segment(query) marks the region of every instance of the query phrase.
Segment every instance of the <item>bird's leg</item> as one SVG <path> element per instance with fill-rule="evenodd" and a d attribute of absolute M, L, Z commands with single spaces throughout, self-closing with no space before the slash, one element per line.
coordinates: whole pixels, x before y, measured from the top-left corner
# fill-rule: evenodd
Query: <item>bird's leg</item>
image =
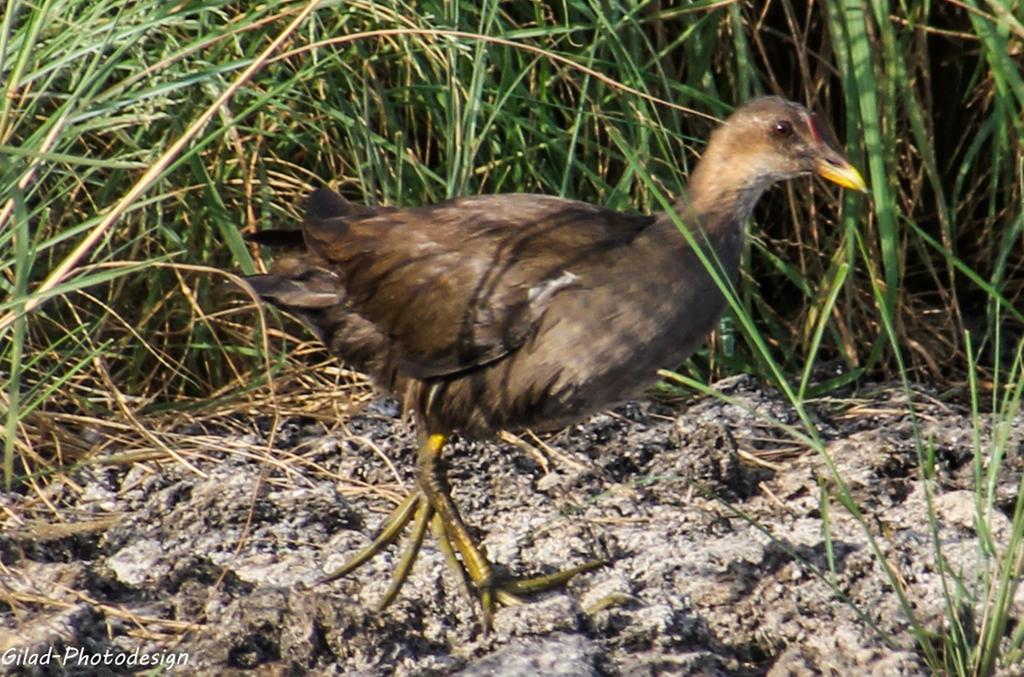
<path fill-rule="evenodd" d="M 540 592 L 565 585 L 575 575 L 603 566 L 604 560 L 595 560 L 573 568 L 551 574 L 527 578 L 498 577 L 481 549 L 476 545 L 451 498 L 446 479 L 439 463 L 442 450 L 448 436 L 441 434 L 432 434 L 421 444 L 417 460 L 418 479 L 421 493 L 434 509 L 432 528 L 451 567 L 463 583 L 466 574 L 478 592 L 483 611 L 483 624 L 485 629 L 490 627 L 496 602 L 507 605 L 519 603 L 518 596 Z M 461 567 L 455 556 L 456 549 L 462 557 Z"/>
<path fill-rule="evenodd" d="M 451 567 L 456 573 L 458 579 L 465 581 L 466 574 L 478 592 L 483 612 L 483 625 L 485 629 L 490 628 L 495 604 L 495 578 L 492 566 L 471 536 L 451 498 L 449 488 L 440 463 L 441 453 L 448 436 L 441 434 L 430 434 L 421 445 L 417 459 L 417 471 L 420 490 L 435 510 L 434 532 Z M 456 549 L 462 558 L 461 565 L 455 555 Z M 504 603 L 514 603 L 512 599 L 500 599 Z"/>
<path fill-rule="evenodd" d="M 413 523 L 411 539 L 394 570 L 391 583 L 378 605 L 378 610 L 382 610 L 394 600 L 406 580 L 420 550 L 428 527 L 433 532 L 449 566 L 464 587 L 468 579 L 476 590 L 483 608 L 483 626 L 489 629 L 496 604 L 514 604 L 519 602 L 519 596 L 540 592 L 565 585 L 574 575 L 602 566 L 605 562 L 597 560 L 561 572 L 529 578 L 514 578 L 496 575 L 491 564 L 470 534 L 451 498 L 448 485 L 439 460 L 448 436 L 441 434 L 433 434 L 425 437 L 420 446 L 417 458 L 417 490 L 412 491 L 389 515 L 377 537 L 340 568 L 319 581 L 323 583 L 333 581 L 352 572 L 397 539 L 408 525 Z"/>
<path fill-rule="evenodd" d="M 447 438 L 444 434 L 431 434 L 420 447 L 417 462 L 417 470 L 420 489 L 436 512 L 447 539 L 461 554 L 464 568 L 477 588 L 487 586 L 492 582 L 493 572 L 490 563 L 475 544 L 459 514 L 451 498 L 446 479 L 439 463 L 442 450 Z"/>

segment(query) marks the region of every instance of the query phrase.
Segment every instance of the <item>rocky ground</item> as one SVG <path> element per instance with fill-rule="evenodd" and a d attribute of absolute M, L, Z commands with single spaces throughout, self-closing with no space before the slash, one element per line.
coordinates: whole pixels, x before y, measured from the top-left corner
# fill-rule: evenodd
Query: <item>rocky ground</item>
<path fill-rule="evenodd" d="M 289 420 L 274 432 L 273 452 L 258 459 L 237 451 L 239 442 L 208 428 L 180 432 L 209 438 L 207 454 L 175 461 L 90 466 L 35 493 L 7 494 L 0 503 L 0 653 L 7 658 L 0 670 L 18 674 L 110 674 L 162 665 L 174 674 L 503 675 L 926 675 L 896 590 L 901 590 L 925 628 L 944 629 L 942 583 L 933 545 L 937 537 L 950 571 L 973 572 L 977 555 L 971 421 L 968 413 L 916 391 L 914 418 L 902 390 L 881 388 L 841 411 L 821 401 L 810 409 L 841 482 L 819 456 L 770 421 L 800 426 L 795 412 L 779 395 L 743 377 L 718 385 L 733 401 L 702 399 L 680 409 L 647 402 L 628 404 L 539 442 L 523 436 L 526 444 L 458 442 L 448 456 L 455 499 L 494 561 L 514 574 L 547 573 L 601 556 L 611 563 L 531 602 L 499 610 L 491 633 L 481 633 L 479 610 L 455 581 L 429 537 L 399 600 L 381 614 L 371 609 L 386 589 L 399 550 L 391 547 L 348 578 L 318 587 L 316 580 L 364 545 L 412 478 L 414 438 L 392 401 L 378 401 L 328 434 L 310 421 Z M 1005 543 L 1020 481 L 1022 427 L 1018 423 L 996 484 L 999 499 L 989 521 L 995 543 Z M 915 438 L 935 444 L 935 481 L 923 481 Z M 30 656 L 65 655 L 70 649 L 85 659 L 26 666 Z M 244 441 L 248 448 L 267 447 L 268 419 Z M 842 484 L 862 512 L 859 520 L 841 506 Z M 935 539 L 929 522 L 929 496 L 937 516 Z"/>

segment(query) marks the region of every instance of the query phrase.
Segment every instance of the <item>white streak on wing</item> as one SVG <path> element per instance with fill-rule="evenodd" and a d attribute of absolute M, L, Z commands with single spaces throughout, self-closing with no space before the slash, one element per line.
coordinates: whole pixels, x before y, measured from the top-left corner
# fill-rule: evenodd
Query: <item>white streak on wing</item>
<path fill-rule="evenodd" d="M 570 271 L 564 271 L 561 275 L 556 278 L 546 280 L 539 285 L 533 287 L 529 290 L 527 299 L 530 304 L 545 305 L 554 294 L 563 289 L 571 286 L 578 281 L 578 276 Z"/>

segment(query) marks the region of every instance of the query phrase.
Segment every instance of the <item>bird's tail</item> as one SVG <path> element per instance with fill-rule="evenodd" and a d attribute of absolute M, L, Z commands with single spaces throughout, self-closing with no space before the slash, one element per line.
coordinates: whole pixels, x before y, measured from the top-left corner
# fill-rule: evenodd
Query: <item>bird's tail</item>
<path fill-rule="evenodd" d="M 261 298 L 297 315 L 302 315 L 303 311 L 315 311 L 322 310 L 341 303 L 345 296 L 337 286 L 336 281 L 321 273 L 302 279 L 293 279 L 277 274 L 250 275 L 243 278 L 246 282 Z"/>

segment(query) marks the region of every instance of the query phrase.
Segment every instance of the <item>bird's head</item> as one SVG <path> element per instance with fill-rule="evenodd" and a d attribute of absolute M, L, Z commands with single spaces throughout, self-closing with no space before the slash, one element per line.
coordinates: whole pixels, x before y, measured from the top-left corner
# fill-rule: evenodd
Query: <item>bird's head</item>
<path fill-rule="evenodd" d="M 763 96 L 744 103 L 713 132 L 707 148 L 691 174 L 686 193 L 677 208 L 691 208 L 702 214 L 706 227 L 714 228 L 731 223 L 744 223 L 767 187 L 785 179 L 815 174 L 855 191 L 868 192 L 864 180 L 839 150 L 839 144 L 827 125 L 800 104 L 777 96 Z"/>
<path fill-rule="evenodd" d="M 859 173 L 843 156 L 835 137 L 826 124 L 802 105 L 777 96 L 763 96 L 744 103 L 712 134 L 703 164 L 712 163 L 719 184 L 730 184 L 741 191 L 755 188 L 758 195 L 768 186 L 784 179 L 815 174 L 848 188 L 865 193 L 868 189 Z"/>

